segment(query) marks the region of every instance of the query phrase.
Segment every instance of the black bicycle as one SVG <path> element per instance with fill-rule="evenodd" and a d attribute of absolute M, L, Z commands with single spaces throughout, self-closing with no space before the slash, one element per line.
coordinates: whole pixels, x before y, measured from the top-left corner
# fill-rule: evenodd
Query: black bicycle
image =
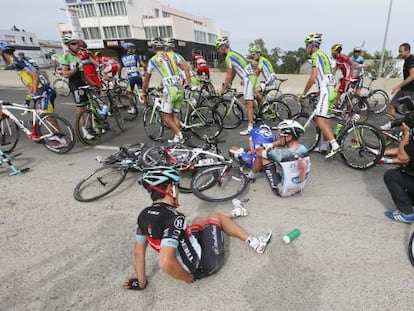
<path fill-rule="evenodd" d="M 75 199 L 81 202 L 90 202 L 103 197 L 115 190 L 125 179 L 129 171 L 142 172 L 143 168 L 141 164 L 142 153 L 146 145 L 142 143 L 137 144 L 120 146 L 118 151 L 103 159 L 97 158 L 98 161 L 103 164 L 103 165 L 81 180 L 76 186 L 73 193 Z"/>

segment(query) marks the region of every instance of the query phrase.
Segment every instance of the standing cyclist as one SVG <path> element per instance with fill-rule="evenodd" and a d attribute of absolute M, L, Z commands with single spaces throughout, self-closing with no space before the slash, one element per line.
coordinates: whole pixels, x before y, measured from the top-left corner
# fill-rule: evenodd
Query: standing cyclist
<path fill-rule="evenodd" d="M 311 57 L 312 71 L 301 96 L 305 96 L 316 81 L 319 89 L 319 95 L 318 102 L 315 109 L 316 111 L 316 125 L 319 127 L 323 134 L 325 141 L 329 142 L 331 149 L 329 153 L 324 157 L 327 159 L 332 157 L 340 151 L 340 147 L 335 138 L 328 119 L 329 118 L 328 111 L 333 106 L 337 96 L 335 88 L 336 83 L 332 70 L 331 64 L 327 55 L 319 49 L 320 44 L 322 43 L 321 34 L 317 33 L 309 33 L 305 38 L 306 51 Z M 321 145 L 321 152 L 323 148 Z"/>
<path fill-rule="evenodd" d="M 239 53 L 231 50 L 228 38 L 226 37 L 221 37 L 216 40 L 216 47 L 219 53 L 225 56 L 225 61 L 227 70 L 225 80 L 222 86 L 221 94 L 229 87 L 235 76 L 237 74 L 243 82 L 243 92 L 248 114 L 248 128 L 240 132 L 240 135 L 249 135 L 254 123 L 254 95 L 257 78 L 249 62 Z"/>
<path fill-rule="evenodd" d="M 195 69 L 199 79 L 201 79 L 204 73 L 205 76 L 206 74 L 207 79 L 210 79 L 210 72 L 209 67 L 206 60 L 205 59 L 196 48 L 192 50 L 192 55 L 193 59 L 192 59 L 191 63 L 194 69 Z"/>
<path fill-rule="evenodd" d="M 271 230 L 260 236 L 251 236 L 231 218 L 246 216 L 248 211 L 240 205 L 236 206 L 231 213 L 226 214 L 214 212 L 206 216 L 198 216 L 193 220 L 192 225 L 188 224 L 185 215 L 177 210 L 178 203 L 180 175 L 172 167 L 153 167 L 143 173 L 141 181 L 143 186 L 151 193 L 152 205 L 144 209 L 138 216 L 137 227 L 134 249 L 134 267 L 136 278 L 128 277 L 124 283 L 124 289 L 139 290 L 145 289 L 148 283 L 145 271 L 145 258 L 148 245 L 159 253 L 158 264 L 162 271 L 174 279 L 191 283 L 203 277 L 216 273 L 224 264 L 224 233 L 243 241 L 258 253 L 264 253 L 272 234 Z"/>
<path fill-rule="evenodd" d="M 142 89 L 142 77 L 140 71 L 140 67 L 145 68 L 147 67 L 143 62 L 135 53 L 136 49 L 134 43 L 124 43 L 122 46 L 127 53 L 121 57 L 120 63 L 120 67 L 118 72 L 118 76 L 120 77 L 122 68 L 125 68 L 127 75 L 128 84 L 127 85 L 127 93 L 129 101 L 130 107 L 127 112 L 130 114 L 135 114 L 136 111 L 133 94 L 135 86 L 140 90 Z"/>

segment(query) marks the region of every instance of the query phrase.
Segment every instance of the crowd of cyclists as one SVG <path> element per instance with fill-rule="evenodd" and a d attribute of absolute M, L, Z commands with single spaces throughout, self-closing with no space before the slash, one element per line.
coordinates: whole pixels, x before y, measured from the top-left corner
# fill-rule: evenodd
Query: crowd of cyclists
<path fill-rule="evenodd" d="M 254 238 L 233 222 L 232 218 L 248 214 L 239 204 L 237 211 L 227 215 L 213 214 L 206 218 L 195 221 L 192 228 L 186 225 L 184 216 L 175 209 L 178 203 L 177 185 L 180 180 L 179 173 L 174 168 L 156 167 L 142 174 L 142 184 L 151 194 L 154 205 L 140 213 L 135 248 L 135 269 L 137 278 L 128 278 L 124 284 L 126 288 L 138 290 L 146 287 L 147 281 L 143 264 L 147 243 L 160 253 L 160 265 L 165 272 L 174 278 L 190 282 L 217 271 L 222 264 L 222 252 L 218 251 L 203 258 L 200 253 L 212 247 L 221 250 L 223 246 L 219 232 L 223 231 L 244 241 L 259 253 L 263 252 L 270 239 L 271 232 Z M 50 50 L 55 71 L 60 65 L 64 77 L 69 79 L 69 86 L 79 115 L 89 103 L 81 87 L 87 85 L 101 90 L 103 86 L 102 79 L 117 82 L 125 71 L 127 82 L 127 92 L 130 104 L 128 113 L 135 113 L 133 90 L 139 89 L 141 104 L 146 105 L 152 74 L 156 73 L 161 77 L 162 98 L 161 113 L 162 121 L 172 129 L 174 136 L 169 142 L 184 143 L 184 137 L 180 125 L 179 113 L 188 89 L 199 85 L 201 78 L 210 78 L 210 68 L 198 49 L 192 50 L 192 59 L 188 61 L 176 52 L 173 39 L 156 37 L 150 42 L 155 55 L 146 62 L 136 54 L 134 43 L 125 42 L 122 46 L 125 52 L 118 61 L 99 52 L 91 53 L 83 40 L 65 36 L 63 42 L 67 48 L 64 54 L 58 57 Z M 239 134 L 249 136 L 249 147 L 245 149 L 234 146 L 231 151 L 249 171 L 246 176 L 250 182 L 255 182 L 256 174 L 263 171 L 273 192 L 280 196 L 290 196 L 302 192 L 311 170 L 309 151 L 298 140 L 305 130 L 302 125 L 293 120 L 284 120 L 276 128 L 276 136 L 268 126 L 255 127 L 254 101 L 260 105 L 264 100 L 264 92 L 274 89 L 276 84 L 276 74 L 270 61 L 263 56 L 259 47 L 252 46 L 247 57 L 232 49 L 228 37 L 219 37 L 215 43 L 218 53 L 223 56 L 226 67 L 226 75 L 221 87 L 215 92 L 220 95 L 224 94 L 237 75 L 243 82 L 242 91 L 248 114 L 248 127 Z M 305 36 L 304 42 L 312 67 L 309 77 L 298 99 L 303 98 L 316 83 L 319 95 L 316 105 L 316 123 L 323 134 L 323 141 L 316 151 L 324 153 L 326 159 L 332 158 L 341 150 L 329 122 L 330 109 L 338 104 L 339 97 L 351 87 L 359 94 L 363 83 L 365 66 L 361 47 L 355 47 L 351 56 L 342 53 L 342 44 L 335 44 L 330 50 L 335 63 L 333 67 L 329 57 L 320 48 L 323 34 L 311 33 Z M 45 93 L 40 109 L 46 112 L 53 112 L 56 94 L 49 82 L 34 65 L 25 59 L 14 55 L 15 48 L 7 42 L 0 42 L 1 53 L 8 64 L 13 64 L 27 87 L 27 98 L 32 98 Z M 410 203 L 414 197 L 414 187 L 396 182 L 395 174 L 387 173 L 385 180 L 397 208 L 396 212 L 387 212 L 386 216 L 394 220 L 407 223 L 414 222 L 414 212 Z M 398 86 L 399 97 L 405 92 L 414 95 L 414 66 L 409 45 L 403 44 L 399 48 L 408 51 L 403 81 L 410 80 Z M 402 163 L 411 165 L 414 154 L 406 125 L 403 129 L 405 137 L 400 145 Z M 93 139 L 93 135 L 86 127 L 82 127 L 82 134 L 85 139 Z M 342 78 L 338 84 L 335 77 L 337 70 L 341 71 Z M 259 83 L 258 76 L 263 76 L 263 81 Z M 279 169 L 274 163 L 280 163 Z"/>

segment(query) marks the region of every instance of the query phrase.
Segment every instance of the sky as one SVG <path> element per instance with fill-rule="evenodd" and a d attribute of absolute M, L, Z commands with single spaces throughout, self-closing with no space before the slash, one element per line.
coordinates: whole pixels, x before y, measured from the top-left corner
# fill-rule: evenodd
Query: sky
<path fill-rule="evenodd" d="M 393 56 L 398 56 L 398 46 L 404 42 L 410 43 L 414 47 L 414 34 L 412 30 L 412 25 L 414 6 L 414 0 L 349 0 L 344 1 L 324 0 L 257 0 L 253 1 L 245 0 L 209 0 L 205 1 L 189 0 L 158 0 L 162 3 L 201 17 L 205 16 L 212 19 L 216 28 L 225 30 L 230 33 L 230 42 L 233 49 L 247 55 L 249 44 L 260 37 L 265 43 L 265 47 L 269 50 L 278 47 L 284 51 L 296 50 L 303 45 L 304 36 L 311 32 L 318 32 L 323 34 L 322 50 L 328 51 L 333 44 L 342 43 L 344 52 L 350 52 L 355 46 L 359 46 L 365 41 L 364 50 L 372 54 L 378 51 L 382 51 L 390 3 L 392 1 L 392 6 L 385 49 L 391 51 Z M 66 12 L 60 9 L 64 7 L 64 2 L 60 0 L 13 0 L 13 8 L 19 8 L 19 18 L 14 14 L 2 14 L 0 21 L 0 29 L 10 29 L 13 25 L 35 33 L 38 39 L 49 40 L 59 40 L 59 35 L 55 24 L 67 22 Z"/>

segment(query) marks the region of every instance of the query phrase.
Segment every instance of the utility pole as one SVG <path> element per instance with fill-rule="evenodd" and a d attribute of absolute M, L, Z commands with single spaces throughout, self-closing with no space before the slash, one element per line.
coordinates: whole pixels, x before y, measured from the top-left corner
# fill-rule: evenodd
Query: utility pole
<path fill-rule="evenodd" d="M 386 46 L 386 42 L 387 38 L 389 24 L 392 7 L 392 4 L 393 0 L 390 0 L 389 10 L 388 13 L 386 27 L 385 31 L 383 44 L 381 57 L 379 71 L 379 77 L 382 77 L 383 75 L 384 58 Z"/>

